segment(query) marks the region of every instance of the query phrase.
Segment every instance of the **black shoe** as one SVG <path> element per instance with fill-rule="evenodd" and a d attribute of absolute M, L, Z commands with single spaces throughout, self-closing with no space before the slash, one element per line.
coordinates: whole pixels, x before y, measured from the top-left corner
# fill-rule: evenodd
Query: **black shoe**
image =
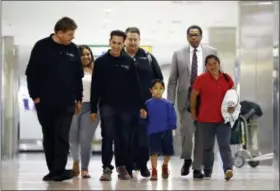
<path fill-rule="evenodd" d="M 193 173 L 193 178 L 196 179 L 203 179 L 204 175 L 205 174 L 201 173 L 202 172 L 198 170 L 194 170 Z"/>
<path fill-rule="evenodd" d="M 211 172 L 209 171 L 204 171 L 204 175 L 203 179 L 209 180 L 210 178 L 211 180 Z"/>
<path fill-rule="evenodd" d="M 72 170 L 65 170 L 61 175 L 55 176 L 53 178 L 54 181 L 63 181 L 71 179 L 74 177 Z"/>
<path fill-rule="evenodd" d="M 184 164 L 181 169 L 181 176 L 185 176 L 189 174 L 189 170 L 192 163 L 192 161 L 190 158 L 189 160 L 185 160 L 184 163 Z"/>
<path fill-rule="evenodd" d="M 141 176 L 146 178 L 149 177 L 151 176 L 149 175 L 151 175 L 149 170 L 145 165 L 145 167 L 140 169 Z"/>
<path fill-rule="evenodd" d="M 50 181 L 54 178 L 53 177 L 51 173 L 48 173 L 48 174 L 44 176 L 42 180 L 45 181 Z"/>

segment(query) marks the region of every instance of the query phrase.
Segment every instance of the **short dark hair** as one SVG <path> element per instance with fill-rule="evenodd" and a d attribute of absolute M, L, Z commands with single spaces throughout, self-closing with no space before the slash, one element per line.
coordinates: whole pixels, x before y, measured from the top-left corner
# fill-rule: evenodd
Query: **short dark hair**
<path fill-rule="evenodd" d="M 209 59 L 215 59 L 220 65 L 220 59 L 215 55 L 208 55 L 205 59 L 205 66 L 207 64 Z"/>
<path fill-rule="evenodd" d="M 140 37 L 140 30 L 136 27 L 128 27 L 125 31 L 126 35 L 128 33 L 137 33 Z"/>
<path fill-rule="evenodd" d="M 203 32 L 200 26 L 196 25 L 191 25 L 187 30 L 187 35 L 188 35 L 191 29 L 197 29 L 200 33 L 201 37 L 203 33 Z"/>
<path fill-rule="evenodd" d="M 72 19 L 68 17 L 64 17 L 60 19 L 56 22 L 56 23 L 54 27 L 54 30 L 56 34 L 59 31 L 66 32 L 72 30 L 76 30 L 78 27 L 75 21 Z"/>
<path fill-rule="evenodd" d="M 90 63 L 90 68 L 93 68 L 94 58 L 92 51 L 90 47 L 86 45 L 81 45 L 78 47 L 80 56 L 82 56 L 84 49 L 86 49 L 90 52 L 92 60 L 92 63 Z"/>
<path fill-rule="evenodd" d="M 127 35 L 126 34 L 126 33 L 120 30 L 113 30 L 112 32 L 111 30 L 110 36 L 110 40 L 114 37 L 112 36 L 116 36 L 123 37 L 124 42 L 125 40 Z"/>
<path fill-rule="evenodd" d="M 163 87 L 164 89 L 165 87 L 165 85 L 163 81 L 159 79 L 155 79 L 153 80 L 152 80 L 151 84 L 151 88 L 152 88 L 158 83 L 160 83 Z"/>

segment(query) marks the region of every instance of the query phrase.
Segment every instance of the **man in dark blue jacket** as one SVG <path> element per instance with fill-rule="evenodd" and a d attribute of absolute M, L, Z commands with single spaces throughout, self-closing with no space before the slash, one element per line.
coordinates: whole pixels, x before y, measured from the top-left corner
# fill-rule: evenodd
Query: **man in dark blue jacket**
<path fill-rule="evenodd" d="M 150 90 L 151 84 L 154 79 L 159 79 L 163 81 L 163 76 L 161 70 L 157 61 L 155 57 L 150 53 L 140 47 L 140 30 L 135 27 L 131 27 L 126 29 L 127 36 L 124 49 L 127 54 L 135 61 L 140 83 L 141 89 L 141 94 L 145 101 L 152 97 Z M 148 141 L 147 128 L 146 124 L 139 120 L 139 114 L 136 118 L 136 122 L 134 130 L 134 136 L 132 140 L 132 145 L 134 153 L 134 160 L 136 168 L 140 170 L 142 177 L 149 177 L 150 173 L 147 167 L 147 163 L 149 159 L 149 148 Z"/>
<path fill-rule="evenodd" d="M 96 59 L 95 66 L 93 73 L 91 92 L 91 116 L 92 120 L 95 120 L 97 115 L 97 106 L 99 101 L 100 114 L 102 123 L 102 152 L 103 174 L 100 179 L 102 181 L 107 181 L 111 180 L 112 166 L 111 167 L 112 153 L 112 144 L 114 141 L 115 151 L 115 161 L 118 173 L 118 177 L 125 180 L 130 179 L 132 175 L 132 165 L 131 142 L 130 143 L 132 127 L 131 125 L 134 116 L 139 115 L 139 110 L 142 115 L 146 115 L 144 100 L 142 99 L 139 81 L 134 61 L 127 54 L 122 51 L 126 37 L 126 34 L 121 31 L 117 30 L 110 33 L 110 43 L 111 49 L 106 53 Z"/>
<path fill-rule="evenodd" d="M 78 112 L 80 111 L 83 94 L 83 90 L 82 79 L 84 74 L 77 46 L 71 42 L 74 37 L 74 33 L 77 28 L 76 24 L 71 18 L 65 17 L 57 22 L 54 28 L 55 33 L 46 38 L 39 40 L 35 45 L 32 50 L 29 62 L 26 71 L 28 91 L 35 104 L 39 121 L 42 127 L 43 137 L 43 144 L 47 165 L 50 172 L 43 179 L 44 181 L 48 181 L 52 180 L 59 181 L 70 179 L 73 177 L 72 170 L 65 170 L 69 151 L 69 132 L 72 119 L 74 112 Z"/>

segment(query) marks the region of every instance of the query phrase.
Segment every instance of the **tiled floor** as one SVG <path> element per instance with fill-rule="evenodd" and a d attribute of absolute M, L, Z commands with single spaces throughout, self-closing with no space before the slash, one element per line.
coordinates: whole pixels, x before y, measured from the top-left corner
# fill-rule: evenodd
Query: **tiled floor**
<path fill-rule="evenodd" d="M 233 179 L 228 182 L 224 181 L 222 171 L 219 163 L 215 166 L 215 171 L 211 180 L 194 181 L 191 176 L 185 177 L 180 177 L 180 170 L 182 162 L 179 158 L 173 158 L 170 167 L 171 178 L 165 181 L 160 179 L 156 182 L 152 182 L 147 179 L 142 178 L 139 174 L 135 173 L 137 177 L 129 181 L 117 180 L 115 172 L 113 175 L 113 180 L 110 182 L 100 182 L 99 177 L 101 174 L 101 165 L 100 156 L 93 156 L 90 167 L 90 171 L 92 175 L 92 179 L 84 180 L 77 178 L 63 182 L 51 182 L 47 183 L 42 181 L 42 177 L 46 172 L 46 168 L 44 158 L 42 154 L 21 154 L 17 160 L 11 161 L 2 161 L 2 173 L 1 190 L 103 190 L 182 190 L 279 190 L 279 176 L 274 175 L 272 168 L 267 166 L 259 166 L 254 169 L 248 166 L 245 166 L 239 169 L 235 169 L 235 173 Z M 69 167 L 71 167 L 72 160 L 69 158 Z"/>

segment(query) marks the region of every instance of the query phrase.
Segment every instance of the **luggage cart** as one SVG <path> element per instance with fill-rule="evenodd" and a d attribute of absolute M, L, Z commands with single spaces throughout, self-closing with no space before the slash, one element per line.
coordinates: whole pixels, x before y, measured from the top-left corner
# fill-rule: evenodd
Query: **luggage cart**
<path fill-rule="evenodd" d="M 240 132 L 241 139 L 241 143 L 242 144 L 238 145 L 238 150 L 234 155 L 234 166 L 238 167 L 239 168 L 243 167 L 246 162 L 253 168 L 257 167 L 260 163 L 260 161 L 273 159 L 273 153 L 271 153 L 263 155 L 259 152 L 258 143 L 258 118 L 262 115 L 256 115 L 256 111 L 255 109 L 251 109 L 246 115 L 240 115 L 239 119 L 239 123 L 237 127 L 235 128 L 239 128 Z"/>

